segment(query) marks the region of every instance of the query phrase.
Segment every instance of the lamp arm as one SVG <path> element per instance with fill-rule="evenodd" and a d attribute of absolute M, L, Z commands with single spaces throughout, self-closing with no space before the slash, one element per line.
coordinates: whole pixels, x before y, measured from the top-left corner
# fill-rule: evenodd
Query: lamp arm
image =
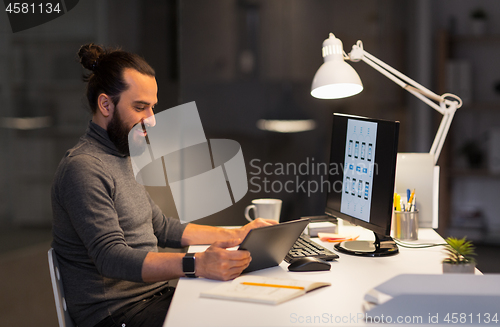
<path fill-rule="evenodd" d="M 444 94 L 440 96 L 421 85 L 364 50 L 362 42 L 358 41 L 353 47 L 346 59 L 356 62 L 361 60 L 406 90 L 443 115 L 442 119 L 435 138 L 431 147 L 430 153 L 434 156 L 434 162 L 437 163 L 441 151 L 455 113 L 457 109 L 461 107 L 462 101 L 458 96 L 451 94 Z M 438 101 L 439 105 L 432 101 L 430 100 Z"/>
<path fill-rule="evenodd" d="M 382 61 L 364 50 L 363 51 L 363 55 L 371 60 L 378 65 L 382 67 L 402 80 L 406 82 L 410 86 L 418 90 L 418 92 L 430 98 L 434 99 L 439 102 L 443 101 L 442 96 L 438 95 L 417 82 L 408 77 Z"/>
<path fill-rule="evenodd" d="M 360 59 L 400 86 L 430 106 L 434 109 L 442 114 L 444 114 L 441 107 L 435 103 L 430 100 L 429 101 L 429 97 L 438 98 L 440 102 L 442 97 L 432 94 L 428 95 L 426 92 L 421 90 L 406 83 L 386 69 L 380 66 L 366 56 L 364 56 Z"/>
<path fill-rule="evenodd" d="M 444 114 L 437 132 L 429 153 L 431 153 L 434 157 L 434 162 L 436 165 L 446 138 L 457 108 L 456 102 L 453 102 L 450 106 L 446 108 L 446 113 Z M 446 106 L 443 102 L 442 105 L 444 107 Z"/>

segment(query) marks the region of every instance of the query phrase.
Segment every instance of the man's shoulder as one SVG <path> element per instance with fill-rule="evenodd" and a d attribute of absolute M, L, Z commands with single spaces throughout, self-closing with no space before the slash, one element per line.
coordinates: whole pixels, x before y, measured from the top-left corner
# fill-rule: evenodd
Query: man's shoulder
<path fill-rule="evenodd" d="M 59 164 L 55 174 L 54 185 L 82 184 L 91 183 L 91 181 L 97 179 L 102 181 L 107 180 L 111 183 L 113 179 L 110 172 L 109 165 L 106 159 L 106 153 L 91 143 L 82 138 L 79 143 L 67 151 L 65 155 Z"/>
<path fill-rule="evenodd" d="M 99 158 L 106 154 L 102 149 L 92 142 L 87 137 L 83 136 L 76 145 L 67 151 L 65 157 L 70 158 L 74 158 L 82 156 L 82 161 L 89 157 Z"/>
<path fill-rule="evenodd" d="M 60 164 L 60 168 L 62 168 L 65 170 L 73 168 L 80 170 L 92 170 L 96 165 L 101 167 L 105 164 L 107 153 L 84 137 L 82 137 L 78 143 L 72 148 L 67 151 Z"/>

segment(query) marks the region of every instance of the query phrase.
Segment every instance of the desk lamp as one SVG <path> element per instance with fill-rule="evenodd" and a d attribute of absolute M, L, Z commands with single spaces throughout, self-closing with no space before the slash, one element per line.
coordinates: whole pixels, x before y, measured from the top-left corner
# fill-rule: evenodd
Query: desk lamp
<path fill-rule="evenodd" d="M 362 41 L 357 41 L 348 55 L 344 52 L 341 40 L 335 37 L 331 32 L 329 38 L 324 41 L 322 50 L 324 59 L 323 65 L 319 68 L 314 77 L 311 89 L 311 95 L 317 98 L 324 99 L 335 99 L 347 97 L 360 93 L 363 89 L 361 81 L 357 73 L 345 60 L 349 60 L 354 62 L 363 61 L 430 106 L 443 115 L 440 125 L 430 151 L 434 159 L 434 164 L 436 164 L 454 115 L 457 109 L 462 106 L 462 100 L 454 94 L 446 93 L 442 95 L 438 95 L 434 93 L 375 57 L 364 50 Z M 437 101 L 437 104 L 431 100 Z"/>
<path fill-rule="evenodd" d="M 357 41 L 348 55 L 344 52 L 341 40 L 330 33 L 329 38 L 323 42 L 322 53 L 324 62 L 315 75 L 312 83 L 311 96 L 322 99 L 337 99 L 352 96 L 361 92 L 363 88 L 360 78 L 356 72 L 345 60 L 349 60 L 354 62 L 363 61 L 443 115 L 441 122 L 429 153 L 424 160 L 434 166 L 437 162 L 456 110 L 462 106 L 462 101 L 458 96 L 448 93 L 438 95 L 401 73 L 364 50 L 362 41 Z M 437 165 L 430 183 L 433 196 L 425 206 L 432 206 L 432 227 L 437 229 L 437 201 L 439 168 Z M 406 170 L 410 170 L 417 165 L 415 161 L 421 158 L 420 154 L 407 154 L 408 160 L 406 160 L 411 167 Z M 402 154 L 398 154 L 398 170 L 403 170 L 402 166 L 405 158 Z M 403 174 L 396 171 L 396 188 L 401 189 L 397 179 L 401 179 Z M 416 183 L 421 176 L 417 173 L 413 179 Z M 419 194 L 427 194 L 421 189 Z M 406 181 L 402 184 L 412 184 Z M 430 227 L 423 224 L 422 227 Z"/>

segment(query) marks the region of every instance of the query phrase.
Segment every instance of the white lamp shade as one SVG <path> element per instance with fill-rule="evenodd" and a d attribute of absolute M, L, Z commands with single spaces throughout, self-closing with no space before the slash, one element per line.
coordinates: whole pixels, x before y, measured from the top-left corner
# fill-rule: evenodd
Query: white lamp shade
<path fill-rule="evenodd" d="M 330 61 L 325 61 L 315 74 L 312 84 L 311 91 L 311 95 L 316 98 L 325 99 L 337 99 L 352 96 L 359 93 L 363 90 L 363 86 L 358 74 L 356 72 L 350 65 L 343 60 L 328 60 Z"/>

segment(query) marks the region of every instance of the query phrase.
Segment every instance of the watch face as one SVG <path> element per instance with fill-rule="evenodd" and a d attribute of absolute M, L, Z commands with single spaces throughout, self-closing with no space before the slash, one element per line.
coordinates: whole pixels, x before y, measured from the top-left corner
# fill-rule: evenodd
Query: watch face
<path fill-rule="evenodd" d="M 182 262 L 184 275 L 185 274 L 188 277 L 196 277 L 195 274 L 195 258 L 193 253 L 187 253 L 183 258 Z"/>

